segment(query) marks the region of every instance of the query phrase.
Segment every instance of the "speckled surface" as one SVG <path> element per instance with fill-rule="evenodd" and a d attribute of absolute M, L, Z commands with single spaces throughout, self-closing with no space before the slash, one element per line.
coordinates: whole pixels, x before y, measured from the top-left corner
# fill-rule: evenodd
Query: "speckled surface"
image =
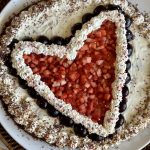
<path fill-rule="evenodd" d="M 2 9 L 4 5 L 8 2 L 8 0 L 4 2 L 5 1 L 0 0 L 0 5 L 1 3 L 0 8 L 1 9 Z M 150 149 L 150 144 L 146 149 L 146 150 Z"/>

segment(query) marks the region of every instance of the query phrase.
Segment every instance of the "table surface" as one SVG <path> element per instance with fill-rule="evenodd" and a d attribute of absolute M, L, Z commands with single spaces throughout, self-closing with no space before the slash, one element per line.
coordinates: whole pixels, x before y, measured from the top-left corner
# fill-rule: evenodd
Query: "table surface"
<path fill-rule="evenodd" d="M 24 150 L 16 141 L 12 139 L 1 125 L 0 126 L 0 150 L 16 150 L 14 149 L 19 150 Z M 0 0 L 0 11 L 1 11 L 10 0 Z M 150 144 L 143 149 L 144 150 L 150 150 Z"/>

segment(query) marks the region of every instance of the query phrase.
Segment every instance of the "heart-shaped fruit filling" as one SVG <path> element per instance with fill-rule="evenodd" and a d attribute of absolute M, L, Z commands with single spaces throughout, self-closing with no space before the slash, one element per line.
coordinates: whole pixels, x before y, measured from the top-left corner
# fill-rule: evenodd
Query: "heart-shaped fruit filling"
<path fill-rule="evenodd" d="M 11 55 L 13 67 L 16 69 L 21 78 L 27 81 L 28 85 L 32 87 L 44 98 L 60 112 L 64 115 L 71 118 L 77 124 L 81 124 L 87 128 L 90 133 L 96 133 L 105 136 L 115 131 L 115 127 L 119 117 L 119 106 L 123 96 L 122 92 L 127 75 L 126 70 L 126 62 L 128 58 L 127 43 L 125 24 L 125 19 L 123 14 L 121 14 L 117 11 L 110 11 L 102 12 L 83 25 L 81 31 L 76 31 L 75 35 L 66 46 L 53 44 L 49 45 L 38 42 L 34 42 L 24 41 L 17 43 Z"/>
<path fill-rule="evenodd" d="M 94 122 L 102 123 L 106 112 L 110 108 L 110 104 L 112 97 L 112 84 L 115 78 L 115 68 L 114 64 L 116 59 L 116 32 L 115 34 L 116 28 L 115 23 L 109 21 L 105 21 L 99 29 L 89 34 L 87 40 L 85 41 L 83 46 L 78 52 L 76 59 L 72 61 L 65 58 L 62 59 L 56 56 L 45 56 L 42 54 L 40 55 L 33 53 L 29 55 L 24 54 L 25 63 L 32 68 L 33 73 L 41 76 L 41 80 L 46 83 L 53 92 L 57 98 L 59 98 L 72 105 L 73 108 L 82 114 L 87 116 L 91 118 Z"/>

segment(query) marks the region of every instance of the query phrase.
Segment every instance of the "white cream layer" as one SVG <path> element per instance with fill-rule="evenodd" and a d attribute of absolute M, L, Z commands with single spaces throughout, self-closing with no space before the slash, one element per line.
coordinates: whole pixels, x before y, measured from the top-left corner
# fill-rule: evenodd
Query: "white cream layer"
<path fill-rule="evenodd" d="M 134 77 L 129 85 L 130 90 L 130 94 L 128 98 L 128 108 L 125 113 L 125 117 L 127 122 L 129 122 L 126 127 L 122 129 L 115 139 L 110 140 L 103 143 L 96 143 L 86 138 L 84 140 L 74 135 L 70 129 L 65 128 L 58 130 L 54 123 L 53 118 L 44 113 L 43 115 L 39 109 L 33 99 L 30 99 L 30 103 L 25 99 L 29 97 L 24 90 L 18 91 L 17 79 L 7 74 L 7 69 L 3 67 L 3 64 L 0 65 L 2 71 L 0 73 L 1 76 L 0 81 L 0 91 L 4 97 L 4 102 L 9 105 L 9 112 L 13 115 L 15 120 L 18 124 L 25 125 L 25 130 L 38 136 L 42 133 L 41 137 L 45 139 L 49 144 L 54 143 L 61 148 L 67 145 L 73 148 L 80 147 L 80 149 L 85 150 L 90 149 L 92 145 L 94 150 L 99 149 L 106 149 L 111 146 L 115 145 L 121 141 L 129 138 L 136 135 L 141 129 L 145 128 L 148 122 L 150 122 L 150 102 L 147 100 L 150 99 L 150 93 L 148 97 L 148 93 L 150 92 L 150 87 L 148 87 L 150 84 L 150 63 L 149 58 L 150 54 L 149 41 L 143 37 L 137 36 L 135 40 L 132 43 L 134 50 L 133 55 L 130 59 L 133 66 L 130 71 L 131 77 Z M 47 18 L 43 17 L 43 10 L 39 10 L 39 8 L 34 7 L 30 8 L 28 12 L 26 11 L 22 12 L 21 17 L 14 18 L 12 23 L 15 28 L 10 32 L 11 27 L 7 28 L 6 35 L 4 35 L 2 40 L 4 44 L 4 46 L 10 43 L 13 38 L 20 40 L 27 36 L 33 37 L 35 38 L 41 34 L 46 36 L 50 38 L 56 35 L 59 35 L 63 37 L 66 37 L 70 35 L 70 30 L 71 26 L 78 22 L 80 22 L 83 15 L 88 12 L 92 12 L 96 6 L 111 3 L 120 5 L 124 10 L 124 11 L 134 18 L 134 22 L 132 26 L 136 29 L 134 31 L 132 27 L 132 30 L 136 36 L 140 31 L 147 32 L 142 25 L 145 18 L 140 14 L 136 14 L 134 6 L 128 6 L 128 2 L 125 0 L 95 0 L 79 1 L 76 3 L 70 2 L 73 0 L 66 0 L 64 3 L 64 0 L 56 0 L 56 2 L 53 2 L 53 10 L 52 12 L 50 4 L 46 10 L 46 14 Z M 45 123 L 40 121 L 45 115 L 48 117 L 49 122 L 52 126 L 46 129 L 40 130 L 38 129 L 43 127 Z M 62 137 L 62 132 L 66 132 L 68 136 L 67 135 L 67 139 Z M 25 98 L 19 98 L 17 99 L 15 95 L 21 96 L 24 92 Z M 28 107 L 24 108 L 22 102 L 26 103 Z M 140 113 L 136 108 L 144 107 L 147 104 L 144 108 L 140 109 Z M 138 27 L 141 26 L 141 31 L 134 27 Z M 27 126 L 30 122 L 31 126 Z M 55 123 L 61 127 L 59 123 Z M 32 115 L 37 114 L 37 117 Z M 63 28 L 58 28 L 61 26 Z M 143 116 L 144 112 L 146 114 Z M 39 122 L 37 126 L 37 124 L 38 120 Z M 44 3 L 41 5 L 45 5 Z M 40 22 L 37 20 L 41 20 Z M 4 47 L 0 47 L 0 49 Z M 139 66 L 135 68 L 135 66 Z M 36 122 L 33 120 L 37 120 Z"/>
<path fill-rule="evenodd" d="M 19 42 L 16 46 L 12 53 L 12 59 L 13 67 L 16 68 L 19 75 L 28 82 L 28 85 L 34 87 L 34 89 L 59 111 L 73 119 L 77 123 L 81 123 L 87 128 L 90 133 L 96 133 L 103 136 L 107 136 L 108 134 L 112 134 L 115 130 L 115 126 L 118 119 L 119 113 L 119 106 L 122 99 L 122 89 L 124 85 L 126 77 L 127 76 L 125 72 L 126 66 L 125 62 L 127 61 L 128 57 L 126 34 L 125 25 L 125 21 L 124 16 L 117 11 L 110 11 L 108 12 L 103 12 L 99 15 L 93 18 L 82 27 L 81 31 L 77 31 L 74 38 L 71 39 L 70 43 L 66 46 L 58 46 L 53 44 L 49 46 L 36 42 Z M 78 50 L 84 45 L 84 41 L 87 39 L 87 35 L 93 31 L 97 30 L 105 20 L 109 20 L 115 23 L 117 28 L 116 31 L 117 41 L 116 52 L 117 56 L 115 64 L 115 80 L 112 85 L 112 92 L 113 98 L 111 102 L 111 107 L 109 111 L 107 111 L 104 120 L 103 126 L 93 122 L 91 119 L 78 113 L 76 110 L 73 110 L 71 105 L 66 103 L 62 100 L 58 99 L 44 82 L 41 81 L 39 75 L 34 75 L 30 67 L 26 66 L 23 58 L 23 54 L 28 54 L 32 53 L 48 55 L 55 55 L 61 58 L 65 56 L 70 60 L 75 59 Z"/>

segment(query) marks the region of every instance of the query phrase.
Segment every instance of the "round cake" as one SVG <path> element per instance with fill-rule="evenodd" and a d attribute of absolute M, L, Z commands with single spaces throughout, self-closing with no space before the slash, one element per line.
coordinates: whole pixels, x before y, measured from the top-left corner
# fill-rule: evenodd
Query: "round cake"
<path fill-rule="evenodd" d="M 48 0 L 36 3 L 13 17 L 3 30 L 0 39 L 0 94 L 8 112 L 16 123 L 22 126 L 23 129 L 32 135 L 60 148 L 67 147 L 74 149 L 78 148 L 85 150 L 107 149 L 137 134 L 149 124 L 150 120 L 150 46 L 150 37 L 149 16 L 143 14 L 134 6 L 125 0 Z"/>

